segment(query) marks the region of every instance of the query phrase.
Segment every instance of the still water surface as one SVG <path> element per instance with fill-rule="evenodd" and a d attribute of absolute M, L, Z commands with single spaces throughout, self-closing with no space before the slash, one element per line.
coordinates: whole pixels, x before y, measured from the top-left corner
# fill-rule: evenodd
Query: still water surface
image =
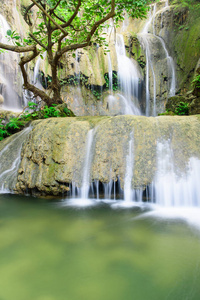
<path fill-rule="evenodd" d="M 107 204 L 84 208 L 66 206 L 59 202 L 55 203 L 40 200 L 35 198 L 10 195 L 0 195 L 0 300 L 187 300 L 200 300 L 200 231 L 181 218 L 158 218 L 143 208 L 114 209 Z"/>

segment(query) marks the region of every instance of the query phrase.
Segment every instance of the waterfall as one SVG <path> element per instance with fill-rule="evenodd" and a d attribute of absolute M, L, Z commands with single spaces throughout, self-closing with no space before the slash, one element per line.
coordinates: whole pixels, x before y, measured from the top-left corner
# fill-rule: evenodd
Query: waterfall
<path fill-rule="evenodd" d="M 82 181 L 80 189 L 76 188 L 77 184 L 72 184 L 72 197 L 76 196 L 78 191 L 79 202 L 84 203 L 84 200 L 94 199 L 106 201 L 127 207 L 144 202 L 154 203 L 163 207 L 194 206 L 200 206 L 200 187 L 199 183 L 200 179 L 200 154 L 198 148 L 198 140 L 197 136 L 200 126 L 195 123 L 197 127 L 188 127 L 191 121 L 186 118 L 181 122 L 179 118 L 169 121 L 169 126 L 164 118 L 153 119 L 151 118 L 128 116 L 118 116 L 107 120 L 93 129 L 89 130 L 86 139 L 85 148 L 84 163 L 82 169 Z M 109 139 L 104 139 L 101 135 L 107 136 L 106 128 L 109 128 Z M 186 129 L 191 132 L 188 137 L 184 135 Z M 181 145 L 179 140 L 180 136 L 184 139 Z M 127 124 L 131 120 L 135 121 L 135 125 L 132 123 Z M 192 144 L 190 140 L 196 140 Z M 113 121 L 118 119 L 117 124 Z M 145 133 L 145 128 L 149 131 Z"/>
<path fill-rule="evenodd" d="M 118 94 L 122 101 L 123 105 L 123 114 L 126 114 L 141 115 L 141 111 L 140 110 L 138 101 L 139 95 L 139 91 L 140 75 L 137 67 L 133 62 L 133 61 L 126 56 L 126 52 L 125 47 L 123 36 L 120 34 L 118 34 L 117 37 L 116 45 L 116 49 L 118 65 L 118 78 L 121 91 L 122 92 Z"/>
<path fill-rule="evenodd" d="M 130 135 L 129 145 L 128 149 L 128 153 L 126 157 L 126 168 L 124 182 L 124 199 L 127 203 L 128 202 L 132 201 L 132 185 L 133 169 L 133 165 L 134 161 L 133 152 L 134 151 L 133 146 L 134 146 L 133 131 Z"/>
<path fill-rule="evenodd" d="M 0 193 L 3 193 L 8 192 L 14 188 L 16 183 L 17 178 L 17 174 L 21 159 L 21 152 L 22 146 L 26 136 L 28 135 L 31 130 L 31 126 L 16 134 L 9 139 L 11 139 L 5 146 L 0 152 Z M 8 153 L 12 153 L 12 156 L 11 154 L 8 160 Z"/>
<path fill-rule="evenodd" d="M 2 94 L 4 101 L 3 107 L 4 109 L 13 110 L 21 110 L 21 103 L 22 99 L 18 96 L 17 92 L 21 95 L 22 95 L 22 91 L 21 86 L 17 86 L 16 81 L 18 70 L 18 66 L 17 64 L 19 55 L 15 53 L 6 52 L 4 53 L 0 53 L 0 94 Z M 12 42 L 9 42 L 6 37 L 7 33 L 7 31 L 11 29 L 7 22 L 5 18 L 0 14 L 0 42 L 5 43 L 12 44 Z"/>
<path fill-rule="evenodd" d="M 153 54 L 151 48 L 152 39 L 151 38 L 152 36 L 157 39 L 158 39 L 165 54 L 166 59 L 167 63 L 169 84 L 168 85 L 168 98 L 175 95 L 176 84 L 175 71 L 175 67 L 173 59 L 169 54 L 166 46 L 164 41 L 161 37 L 156 35 L 155 26 L 155 18 L 156 14 L 161 13 L 161 29 L 159 35 L 161 34 L 163 23 L 163 14 L 162 9 L 156 12 L 157 8 L 156 3 L 151 5 L 151 9 L 149 15 L 149 17 L 142 31 L 138 36 L 138 37 L 145 52 L 146 60 L 146 116 L 149 116 L 151 114 L 150 105 L 151 98 L 152 97 L 153 106 L 152 113 L 153 116 L 156 116 L 156 100 L 157 94 L 156 96 L 157 91 L 156 74 L 156 66 L 152 59 Z M 150 72 L 152 77 L 153 91 L 153 95 L 151 96 L 150 87 L 151 82 L 150 81 Z M 168 6 L 168 2 L 165 2 L 165 11 Z M 151 25 L 152 27 L 152 34 L 149 33 Z"/>
<path fill-rule="evenodd" d="M 168 96 L 171 97 L 175 95 L 176 84 L 175 71 L 175 67 L 173 59 L 169 54 L 163 39 L 160 37 L 158 37 L 160 41 L 165 52 L 168 66 L 169 74 L 171 74 L 171 83 L 169 88 L 169 92 Z"/>
<path fill-rule="evenodd" d="M 82 185 L 80 191 L 82 200 L 83 199 L 88 199 L 90 186 L 90 172 L 92 160 L 92 145 L 94 137 L 95 130 L 94 129 L 90 129 L 87 135 L 85 154 L 86 152 L 84 164 L 83 171 Z"/>
<path fill-rule="evenodd" d="M 173 158 L 173 152 L 170 146 L 170 141 L 168 140 L 164 142 L 158 142 L 157 147 L 157 171 L 153 185 L 154 187 L 155 198 L 155 202 L 160 205 L 169 207 L 174 206 L 200 206 L 200 197 L 199 199 L 200 191 L 200 187 L 199 183 L 200 177 L 200 160 L 194 157 L 191 157 L 188 163 L 188 169 L 186 173 L 181 176 L 178 176 L 175 171 L 174 163 Z"/>
<path fill-rule="evenodd" d="M 173 58 L 169 55 L 167 48 L 163 39 L 160 37 L 163 24 L 162 23 L 163 12 L 164 13 L 163 11 L 161 14 L 161 26 L 160 24 L 161 29 L 158 36 L 161 42 L 163 48 L 165 52 L 168 64 L 169 75 L 170 73 L 171 75 L 171 83 L 169 93 L 169 95 L 167 96 L 171 97 L 175 95 L 176 89 L 176 81 L 175 70 L 175 66 Z M 169 5 L 168 0 L 166 0 L 165 5 L 165 12 L 167 8 L 168 9 L 169 9 Z"/>
<path fill-rule="evenodd" d="M 48 52 L 44 52 L 43 57 L 43 59 L 40 55 L 37 59 L 34 67 L 33 82 L 33 84 L 40 89 L 43 89 L 42 82 L 41 84 L 41 79 L 40 70 L 42 62 L 45 61 L 47 53 Z M 46 82 L 46 86 L 47 88 L 47 84 Z"/>
<path fill-rule="evenodd" d="M 109 86 L 109 90 L 112 96 L 113 92 L 113 79 L 112 68 L 112 64 L 111 60 L 110 53 L 107 53 L 108 63 L 108 72 Z"/>
<path fill-rule="evenodd" d="M 151 58 L 152 54 L 151 53 L 151 49 L 148 37 L 149 37 L 148 31 L 150 26 L 153 20 L 153 25 L 154 23 L 156 8 L 156 3 L 153 7 L 153 13 L 152 10 L 152 6 L 151 4 L 151 9 L 149 17 L 140 35 L 139 36 L 142 45 L 145 51 L 146 61 L 146 89 L 145 87 L 146 93 L 146 113 L 145 111 L 146 116 L 150 116 L 150 91 L 149 87 L 150 83 L 150 69 L 152 74 L 153 80 L 153 116 L 156 116 L 156 80 L 154 68 L 153 63 Z"/>

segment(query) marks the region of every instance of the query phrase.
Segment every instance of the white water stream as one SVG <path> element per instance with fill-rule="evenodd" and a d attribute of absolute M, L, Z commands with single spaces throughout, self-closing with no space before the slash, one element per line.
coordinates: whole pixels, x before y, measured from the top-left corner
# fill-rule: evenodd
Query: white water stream
<path fill-rule="evenodd" d="M 170 140 L 158 141 L 155 155 L 157 163 L 154 178 L 151 184 L 144 189 L 142 186 L 136 190 L 131 186 L 134 179 L 135 151 L 137 151 L 134 146 L 135 142 L 134 137 L 134 132 L 132 131 L 127 145 L 126 156 L 124 157 L 125 165 L 123 178 L 124 184 L 122 189 L 120 185 L 120 176 L 116 181 L 112 176 L 112 167 L 110 170 L 110 181 L 108 182 L 100 183 L 97 179 L 95 182 L 91 182 L 91 171 L 95 154 L 95 149 L 94 136 L 97 129 L 92 129 L 88 131 L 85 152 L 85 157 L 83 167 L 82 183 L 81 187 L 78 191 L 78 205 L 85 205 L 83 204 L 91 205 L 91 199 L 95 199 L 100 201 L 109 201 L 117 206 L 122 206 L 127 207 L 137 205 L 144 200 L 150 203 L 154 203 L 162 207 L 200 207 L 200 160 L 192 156 L 188 161 L 184 170 L 176 172 L 175 167 L 177 162 L 174 156 L 174 149 L 172 148 Z M 72 197 L 76 197 L 76 190 L 75 185 L 72 188 Z M 116 199 L 122 199 L 120 201 Z"/>
<path fill-rule="evenodd" d="M 151 9 L 149 15 L 149 17 L 142 31 L 138 36 L 140 40 L 141 44 L 145 51 L 146 59 L 146 89 L 145 87 L 146 93 L 146 116 L 152 115 L 156 116 L 157 112 L 156 111 L 156 96 L 157 98 L 156 91 L 157 91 L 156 84 L 156 76 L 155 74 L 156 66 L 153 61 L 152 58 L 153 53 L 151 47 L 151 37 L 157 38 L 160 42 L 161 46 L 163 49 L 166 57 L 168 70 L 168 78 L 169 84 L 168 98 L 175 95 L 176 88 L 175 65 L 172 57 L 170 56 L 164 41 L 161 37 L 156 35 L 155 30 L 155 18 L 156 14 L 161 13 L 161 29 L 162 27 L 162 18 L 163 14 L 162 10 L 157 11 L 157 7 L 156 3 L 151 5 Z M 154 85 L 153 86 L 153 92 L 151 95 L 150 88 L 150 84 Z M 168 5 L 167 0 L 165 3 L 165 10 Z M 152 25 L 152 34 L 149 33 Z M 152 110 L 150 103 L 152 100 Z M 152 83 L 149 81 L 152 77 Z M 150 76 L 151 73 L 151 77 Z"/>
<path fill-rule="evenodd" d="M 141 115 L 141 111 L 140 110 L 138 101 L 139 95 L 139 88 L 140 78 L 141 76 L 137 67 L 131 59 L 126 56 L 126 52 L 125 47 L 123 36 L 121 34 L 117 34 L 116 47 L 117 58 L 118 64 L 118 78 L 121 91 L 118 95 L 119 95 L 122 101 L 123 105 L 123 114 L 140 115 Z"/>
<path fill-rule="evenodd" d="M 154 183 L 153 183 L 155 195 L 155 202 L 162 206 L 170 207 L 174 206 L 176 207 L 187 206 L 191 207 L 196 206 L 200 207 L 200 184 L 199 186 L 200 178 L 200 160 L 194 157 L 191 157 L 188 163 L 188 168 L 187 173 L 180 176 L 176 174 L 173 161 L 173 154 L 172 150 L 170 146 L 170 141 L 166 141 L 162 143 L 159 142 L 157 146 L 157 171 Z"/>
<path fill-rule="evenodd" d="M 25 138 L 31 130 L 30 126 L 19 133 L 15 135 L 15 136 L 10 143 L 5 146 L 0 152 L 0 193 L 8 193 L 10 189 L 12 189 L 17 178 L 17 174 L 21 159 L 21 151 L 23 143 Z M 8 161 L 7 157 L 9 152 L 12 153 L 11 157 Z"/>
<path fill-rule="evenodd" d="M 87 135 L 85 154 L 86 152 L 85 159 L 83 169 L 83 176 L 81 189 L 80 191 L 82 200 L 83 199 L 87 199 L 89 195 L 90 181 L 90 172 L 92 160 L 92 145 L 95 132 L 95 129 L 90 129 Z"/>
<path fill-rule="evenodd" d="M 134 155 L 133 157 L 134 150 L 134 146 L 133 131 L 130 135 L 130 139 L 128 144 L 128 153 L 126 157 L 126 168 L 124 182 L 124 199 L 127 203 L 128 202 L 132 201 L 133 196 L 132 185 L 133 172 L 134 168 L 133 166 L 134 162 Z"/>
<path fill-rule="evenodd" d="M 15 65 L 17 67 L 18 58 L 18 54 L 5 51 L 4 53 L 0 53 L 0 94 L 2 94 L 4 101 L 3 108 L 9 110 L 20 110 L 21 108 L 21 100 L 17 94 L 16 90 L 14 89 L 18 90 L 22 95 L 22 90 L 18 85 L 18 88 L 15 82 L 15 81 L 17 77 L 17 69 L 15 69 Z M 5 18 L 0 13 L 0 42 L 9 44 L 13 43 L 7 39 L 7 31 L 11 29 Z"/>

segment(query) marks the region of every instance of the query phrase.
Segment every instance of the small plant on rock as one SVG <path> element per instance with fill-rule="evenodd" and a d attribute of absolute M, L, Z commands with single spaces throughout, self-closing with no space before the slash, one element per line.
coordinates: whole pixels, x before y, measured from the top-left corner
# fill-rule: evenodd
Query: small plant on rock
<path fill-rule="evenodd" d="M 196 75 L 192 82 L 193 87 L 196 88 L 200 89 L 200 74 L 199 74 L 197 75 Z"/>
<path fill-rule="evenodd" d="M 175 113 L 178 115 L 188 115 L 189 113 L 189 103 L 184 102 L 180 102 L 180 103 L 175 110 Z"/>

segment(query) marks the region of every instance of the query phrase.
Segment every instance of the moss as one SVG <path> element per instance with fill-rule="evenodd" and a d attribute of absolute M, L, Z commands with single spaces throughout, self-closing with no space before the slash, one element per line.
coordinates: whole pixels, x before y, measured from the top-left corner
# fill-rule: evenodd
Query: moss
<path fill-rule="evenodd" d="M 160 116 L 172 116 L 177 115 L 173 112 L 171 111 L 167 111 L 165 112 L 157 115 Z"/>
<path fill-rule="evenodd" d="M 200 49 L 200 34 L 199 30 L 200 26 L 200 9 L 195 9 L 197 10 L 190 9 L 188 16 L 183 25 L 175 23 L 175 29 L 173 39 L 173 44 L 174 50 L 176 54 L 177 59 L 177 63 L 182 72 L 177 73 L 179 82 L 181 87 L 191 88 L 191 79 L 199 57 Z M 178 14 L 183 9 L 177 8 L 173 14 Z"/>

